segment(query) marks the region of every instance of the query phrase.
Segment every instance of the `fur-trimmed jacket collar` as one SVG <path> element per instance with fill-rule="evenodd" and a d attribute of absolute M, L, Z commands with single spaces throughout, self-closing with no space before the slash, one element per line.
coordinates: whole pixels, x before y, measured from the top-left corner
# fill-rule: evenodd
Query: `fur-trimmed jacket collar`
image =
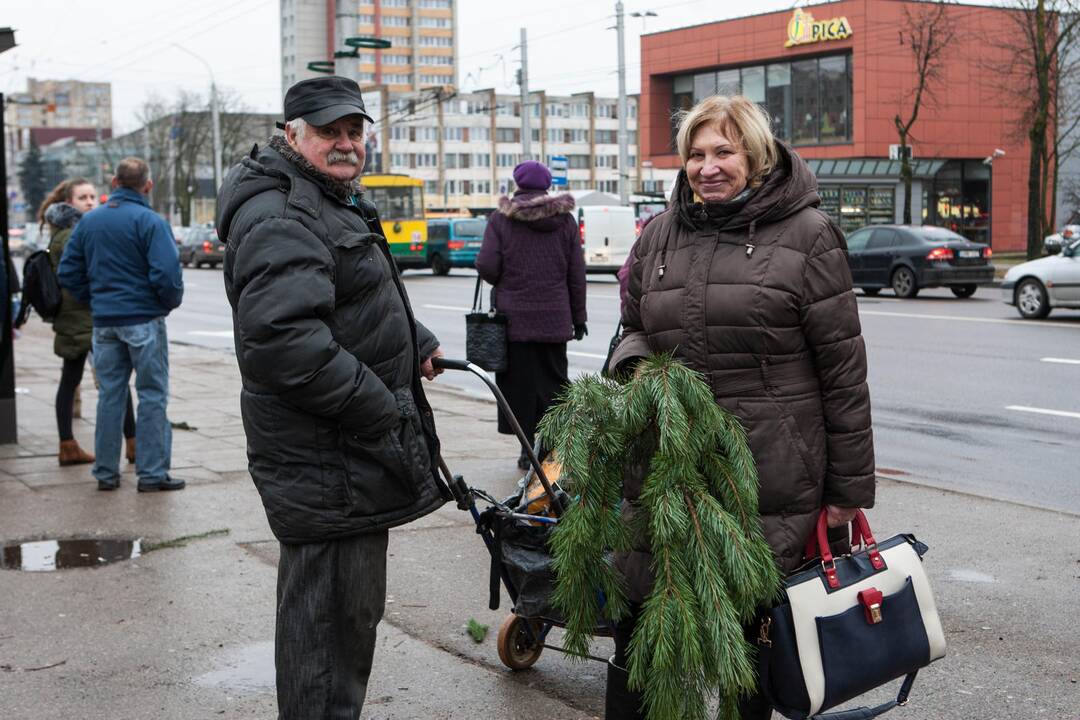
<path fill-rule="evenodd" d="M 269 147 L 274 150 L 322 187 L 329 194 L 343 201 L 348 202 L 350 198 L 362 194 L 362 188 L 358 180 L 347 182 L 338 181 L 318 169 L 299 153 L 290 146 L 283 135 L 273 135 L 269 141 Z"/>
<path fill-rule="evenodd" d="M 51 205 L 47 208 L 43 218 L 53 227 L 57 229 L 65 229 L 73 227 L 82 217 L 82 213 L 70 204 L 63 202 L 59 202 Z"/>
<path fill-rule="evenodd" d="M 513 220 L 524 222 L 532 222 L 556 216 L 571 211 L 575 206 L 575 199 L 569 194 L 548 195 L 545 191 L 538 191 L 518 190 L 513 197 L 502 196 L 498 202 L 498 211 Z"/>

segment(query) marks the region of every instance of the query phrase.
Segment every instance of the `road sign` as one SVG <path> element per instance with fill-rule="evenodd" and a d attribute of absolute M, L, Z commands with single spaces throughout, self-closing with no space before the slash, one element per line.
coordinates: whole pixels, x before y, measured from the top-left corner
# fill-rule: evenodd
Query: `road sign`
<path fill-rule="evenodd" d="M 566 156 L 549 156 L 549 166 L 552 176 L 552 185 L 564 187 L 568 185 L 567 175 L 568 161 Z"/>

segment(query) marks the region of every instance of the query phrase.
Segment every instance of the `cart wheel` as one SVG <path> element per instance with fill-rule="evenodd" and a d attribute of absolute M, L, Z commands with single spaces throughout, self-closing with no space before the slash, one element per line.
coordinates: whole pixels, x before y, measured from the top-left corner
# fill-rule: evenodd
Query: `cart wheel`
<path fill-rule="evenodd" d="M 526 620 L 514 614 L 509 614 L 503 622 L 499 630 L 497 641 L 498 652 L 501 662 L 512 670 L 524 670 L 530 668 L 539 658 L 544 648 L 538 640 L 542 626 L 538 620 Z M 526 631 L 527 622 L 532 632 L 531 641 Z"/>

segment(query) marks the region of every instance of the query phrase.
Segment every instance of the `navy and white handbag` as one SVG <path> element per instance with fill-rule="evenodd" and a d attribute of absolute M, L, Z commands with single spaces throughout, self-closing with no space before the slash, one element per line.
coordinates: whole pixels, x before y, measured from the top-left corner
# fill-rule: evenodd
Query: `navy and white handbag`
<path fill-rule="evenodd" d="M 820 556 L 820 563 L 791 575 L 784 583 L 785 602 L 763 614 L 757 641 L 762 688 L 776 710 L 792 720 L 821 717 L 833 720 L 860 720 L 872 718 L 905 703 L 918 670 L 945 655 L 946 642 L 922 559 L 928 547 L 907 533 L 876 543 L 861 510 L 852 523 L 852 553 L 838 557 L 832 556 L 827 540 L 827 515 L 823 509 L 808 547 L 808 557 Z M 897 699 L 875 707 L 864 707 L 818 715 L 897 678 L 904 678 Z"/>

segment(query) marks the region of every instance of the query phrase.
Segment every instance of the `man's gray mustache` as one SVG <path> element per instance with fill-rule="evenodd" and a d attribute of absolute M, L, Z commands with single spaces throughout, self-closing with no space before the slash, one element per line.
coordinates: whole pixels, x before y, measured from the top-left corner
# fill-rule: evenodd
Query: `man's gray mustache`
<path fill-rule="evenodd" d="M 351 152 L 330 151 L 327 156 L 327 163 L 330 164 L 344 163 L 354 165 L 360 164 L 357 153 Z"/>

